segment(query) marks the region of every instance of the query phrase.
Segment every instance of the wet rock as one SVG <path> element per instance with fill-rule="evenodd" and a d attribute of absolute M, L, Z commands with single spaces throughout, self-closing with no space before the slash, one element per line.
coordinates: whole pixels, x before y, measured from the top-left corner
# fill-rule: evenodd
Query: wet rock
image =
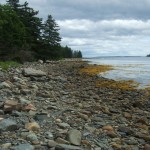
<path fill-rule="evenodd" d="M 8 119 L 2 119 L 4 120 L 0 121 L 0 131 L 15 131 L 17 128 L 17 124 L 14 120 Z"/>
<path fill-rule="evenodd" d="M 68 137 L 69 141 L 71 144 L 79 146 L 81 143 L 81 132 L 78 130 L 72 129 L 74 130 L 70 130 L 68 133 Z"/>
<path fill-rule="evenodd" d="M 31 68 L 25 68 L 23 71 L 23 75 L 26 76 L 36 76 L 37 77 L 46 76 L 46 73 L 40 70 L 38 70 Z"/>

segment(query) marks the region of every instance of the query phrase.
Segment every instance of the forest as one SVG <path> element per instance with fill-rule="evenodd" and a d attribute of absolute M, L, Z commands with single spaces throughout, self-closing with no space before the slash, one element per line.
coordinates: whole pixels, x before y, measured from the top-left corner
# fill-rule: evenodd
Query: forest
<path fill-rule="evenodd" d="M 66 46 L 65 47 L 61 45 L 61 39 L 59 31 L 60 29 L 54 18 L 49 13 L 47 16 L 47 20 L 44 21 L 43 19 L 38 17 L 39 11 L 37 11 L 30 7 L 28 2 L 24 2 L 23 4 L 20 4 L 19 0 L 7 0 L 5 4 L 0 4 L 0 60 L 2 61 L 6 61 L 10 60 L 22 62 L 27 61 L 34 61 L 40 59 L 44 60 L 51 59 L 75 58 L 82 58 L 82 54 L 81 51 L 77 50 L 72 50 L 70 47 Z"/>

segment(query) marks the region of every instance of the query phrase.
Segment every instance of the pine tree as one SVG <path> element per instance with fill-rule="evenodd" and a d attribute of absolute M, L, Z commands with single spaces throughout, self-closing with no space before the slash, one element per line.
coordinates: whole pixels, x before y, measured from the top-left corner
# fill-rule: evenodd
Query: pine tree
<path fill-rule="evenodd" d="M 78 51 L 78 55 L 77 56 L 78 58 L 82 58 L 82 54 L 81 51 Z"/>
<path fill-rule="evenodd" d="M 20 50 L 25 41 L 24 42 L 25 32 L 25 27 L 23 23 L 20 20 L 18 16 L 14 10 L 9 6 L 5 5 L 0 5 L 0 50 L 4 52 L 5 54 L 10 55 L 14 54 L 15 52 Z"/>
<path fill-rule="evenodd" d="M 19 1 L 20 0 L 8 0 L 6 1 L 8 5 L 9 5 L 14 9 L 12 10 L 17 11 L 20 6 Z"/>
<path fill-rule="evenodd" d="M 38 12 L 39 11 L 36 11 L 32 8 L 29 7 L 27 2 L 26 1 L 23 5 L 19 4 L 19 0 L 7 0 L 7 4 L 11 6 L 14 11 L 16 12 L 20 19 L 23 23 L 25 27 L 26 31 L 26 38 L 25 36 L 26 44 L 25 49 L 29 49 L 30 50 L 34 49 L 34 48 L 39 41 L 40 39 L 41 41 L 41 33 L 42 23 L 42 19 L 38 17 L 37 18 Z"/>
<path fill-rule="evenodd" d="M 43 27 L 43 37 L 44 43 L 49 45 L 52 46 L 59 46 L 60 44 L 61 39 L 58 30 L 59 32 L 59 27 L 51 15 L 48 15 L 48 17 Z"/>

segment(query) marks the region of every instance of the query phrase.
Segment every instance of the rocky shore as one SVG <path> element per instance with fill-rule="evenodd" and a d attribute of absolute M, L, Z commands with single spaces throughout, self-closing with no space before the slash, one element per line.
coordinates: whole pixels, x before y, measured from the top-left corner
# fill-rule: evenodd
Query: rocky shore
<path fill-rule="evenodd" d="M 48 61 L 44 63 L 41 61 L 34 63 L 27 63 L 20 67 L 16 68 L 11 68 L 7 71 L 0 70 L 0 150 L 10 149 L 11 150 L 80 150 L 150 150 L 150 96 L 149 92 L 142 90 L 129 90 L 102 86 L 103 84 L 96 85 L 96 81 L 101 82 L 107 81 L 109 84 L 109 80 L 99 77 L 95 75 L 91 76 L 79 70 L 88 65 L 86 62 L 80 61 L 73 61 L 65 60 L 63 61 Z"/>

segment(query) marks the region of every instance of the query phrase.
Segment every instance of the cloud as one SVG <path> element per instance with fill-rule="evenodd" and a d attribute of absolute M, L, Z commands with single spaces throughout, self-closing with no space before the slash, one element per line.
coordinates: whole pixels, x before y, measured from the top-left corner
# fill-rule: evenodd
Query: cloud
<path fill-rule="evenodd" d="M 110 33 L 119 35 L 122 34 L 131 34 L 131 35 L 140 33 L 141 34 L 145 34 L 150 31 L 150 20 L 145 21 L 139 20 L 123 20 L 119 19 L 113 20 L 106 20 L 94 21 L 82 19 L 83 20 L 78 19 L 75 19 L 71 20 L 58 20 L 57 22 L 59 25 L 63 33 L 69 32 L 73 33 L 75 31 L 76 33 L 80 33 L 88 35 L 88 34 L 93 35 L 100 33 Z M 94 34 L 92 33 L 96 33 Z"/>
<path fill-rule="evenodd" d="M 29 6 L 34 8 L 35 10 L 39 10 L 39 16 L 46 19 L 48 14 L 51 14 L 57 22 L 60 27 L 60 33 L 62 37 L 62 45 L 67 45 L 74 49 L 80 50 L 83 52 L 83 56 L 87 56 L 116 55 L 145 55 L 150 53 L 150 0 L 88 0 L 41 0 L 28 0 Z M 0 3 L 4 3 L 6 0 L 0 0 Z M 21 4 L 25 2 L 24 0 L 20 0 Z"/>
<path fill-rule="evenodd" d="M 150 20 L 142 21 L 144 20 L 123 20 L 119 19 L 113 20 L 102 20 L 98 21 L 74 19 L 72 20 L 61 20 L 57 21 L 61 29 L 60 31 L 63 38 L 62 40 L 62 44 L 64 45 L 68 45 L 75 49 L 79 50 L 81 49 L 85 57 L 93 56 L 110 55 L 146 55 L 150 50 L 149 37 L 150 33 Z"/>
<path fill-rule="evenodd" d="M 94 20 L 113 19 L 121 19 L 119 18 L 125 19 L 129 19 L 127 18 L 134 19 L 140 19 L 144 20 L 145 19 L 149 19 L 150 9 L 150 1 L 148 0 L 122 0 L 106 0 L 108 1 L 100 0 L 78 0 L 74 1 L 68 0 L 51 0 L 49 1 L 47 0 L 47 3 L 46 10 L 48 10 L 47 7 L 49 7 L 49 9 L 56 19 L 74 19 L 72 18 L 79 19 L 87 19 Z"/>

